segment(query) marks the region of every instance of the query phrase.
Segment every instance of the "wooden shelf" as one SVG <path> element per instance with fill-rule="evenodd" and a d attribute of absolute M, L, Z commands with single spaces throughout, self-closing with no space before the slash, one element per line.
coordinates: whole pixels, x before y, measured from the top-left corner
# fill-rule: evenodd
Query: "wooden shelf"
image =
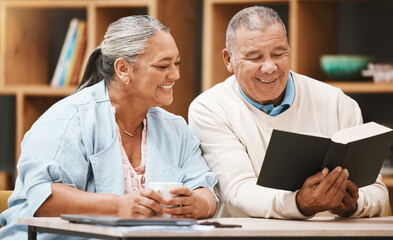
<path fill-rule="evenodd" d="M 67 96 L 75 92 L 76 88 L 77 87 L 71 88 L 53 88 L 47 85 L 13 85 L 1 88 L 0 89 L 0 94 L 9 95 L 15 95 L 20 94 L 28 96 L 32 96 L 63 97 Z"/>
<path fill-rule="evenodd" d="M 188 107 L 197 94 L 197 73 L 198 49 L 197 44 L 198 22 L 197 13 L 200 0 L 115 0 L 111 1 L 103 0 L 18 0 L 0 0 L 0 95 L 15 95 L 16 129 L 15 138 L 16 160 L 20 154 L 20 144 L 25 133 L 38 118 L 51 106 L 58 101 L 74 92 L 76 88 L 51 88 L 48 84 L 53 74 L 56 55 L 54 46 L 61 44 L 57 41 L 63 41 L 63 37 L 55 38 L 66 32 L 68 25 L 59 25 L 56 21 L 56 27 L 52 25 L 52 19 L 59 14 L 62 22 L 68 23 L 72 18 L 77 17 L 86 20 L 88 34 L 86 51 L 91 52 L 102 42 L 104 34 L 109 24 L 124 16 L 147 14 L 158 19 L 171 30 L 172 35 L 177 43 L 183 63 L 180 67 L 181 78 L 176 83 L 173 103 L 165 109 L 187 119 Z"/>
<path fill-rule="evenodd" d="M 339 82 L 329 81 L 325 83 L 327 83 L 333 86 L 340 88 L 346 93 L 371 93 L 369 94 L 376 93 L 393 93 L 393 83 L 384 83 L 364 82 Z"/>

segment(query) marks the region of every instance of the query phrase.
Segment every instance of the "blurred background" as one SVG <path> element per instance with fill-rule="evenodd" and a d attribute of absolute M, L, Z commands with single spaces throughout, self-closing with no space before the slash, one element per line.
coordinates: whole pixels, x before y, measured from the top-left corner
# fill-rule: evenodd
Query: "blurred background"
<path fill-rule="evenodd" d="M 221 52 L 225 45 L 225 35 L 226 27 L 231 17 L 242 8 L 254 5 L 265 5 L 273 8 L 279 13 L 287 27 L 292 54 L 292 70 L 339 87 L 358 102 L 362 110 L 365 122 L 374 121 L 393 128 L 393 59 L 393 0 L 364 0 L 360 1 L 348 0 L 289 0 L 285 1 L 229 0 L 124 0 L 111 1 L 95 0 L 78 1 L 74 0 L 0 0 L 0 107 L 3 111 L 0 115 L 0 189 L 12 189 L 16 172 L 16 163 L 20 153 L 20 144 L 25 133 L 36 119 L 54 103 L 75 91 L 75 83 L 65 81 L 63 84 L 56 83 L 54 75 L 61 58 L 61 53 L 66 46 L 66 40 L 72 18 L 85 25 L 85 35 L 76 39 L 85 39 L 77 41 L 75 49 L 84 48 L 84 54 L 75 54 L 74 59 L 85 62 L 88 55 L 101 41 L 107 25 L 121 17 L 136 14 L 148 14 L 158 19 L 170 28 L 180 50 L 182 61 L 180 68 L 181 77 L 174 87 L 174 103 L 166 109 L 187 119 L 188 105 L 201 92 L 224 80 L 229 76 L 222 61 Z M 391 152 L 387 155 L 383 172 L 387 183 L 393 174 L 393 146 Z M 328 66 L 322 63 L 325 56 L 333 57 Z M 342 63 L 340 57 L 347 57 Z M 70 72 L 70 67 L 63 70 Z"/>

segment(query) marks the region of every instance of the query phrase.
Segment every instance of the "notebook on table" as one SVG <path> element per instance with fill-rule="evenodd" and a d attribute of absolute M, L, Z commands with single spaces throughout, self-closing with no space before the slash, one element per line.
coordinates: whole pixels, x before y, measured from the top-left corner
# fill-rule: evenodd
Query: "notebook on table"
<path fill-rule="evenodd" d="M 100 225 L 115 226 L 190 226 L 198 223 L 195 219 L 182 218 L 178 219 L 174 218 L 164 218 L 160 217 L 144 218 L 132 218 L 109 216 L 102 216 L 86 215 L 66 214 L 62 214 L 61 219 L 67 220 L 72 223 L 79 223 Z"/>

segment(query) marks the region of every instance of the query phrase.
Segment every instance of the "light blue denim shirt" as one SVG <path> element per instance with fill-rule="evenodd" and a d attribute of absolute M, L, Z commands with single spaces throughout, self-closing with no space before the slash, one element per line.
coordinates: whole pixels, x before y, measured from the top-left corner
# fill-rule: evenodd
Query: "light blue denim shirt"
<path fill-rule="evenodd" d="M 9 200 L 9 208 L 0 215 L 0 239 L 27 239 L 27 226 L 17 224 L 17 217 L 32 217 L 36 211 L 51 194 L 51 183 L 60 182 L 85 191 L 123 195 L 125 186 L 124 181 L 124 174 L 120 146 L 116 131 L 116 125 L 112 108 L 105 82 L 101 82 L 84 89 L 60 101 L 54 105 L 37 120 L 26 134 L 22 143 L 22 151 L 18 164 L 18 176 L 13 194 Z M 184 119 L 167 112 L 160 108 L 150 108 L 147 115 L 146 163 L 145 180 L 146 186 L 153 181 L 160 181 L 181 182 L 190 189 L 194 189 L 200 186 L 206 187 L 213 191 L 213 187 L 217 182 L 217 177 L 209 168 L 202 157 L 198 138 L 192 134 Z M 59 239 L 59 235 L 47 234 L 38 234 L 38 239 Z M 72 237 L 65 239 L 78 239 Z"/>
<path fill-rule="evenodd" d="M 273 104 L 265 105 L 259 103 L 249 98 L 244 92 L 239 85 L 239 89 L 243 97 L 251 104 L 260 110 L 266 113 L 271 116 L 276 116 L 280 114 L 289 108 L 293 103 L 295 95 L 295 90 L 293 81 L 291 72 L 288 77 L 287 85 L 286 86 L 284 99 L 280 105 L 276 107 L 273 106 Z"/>

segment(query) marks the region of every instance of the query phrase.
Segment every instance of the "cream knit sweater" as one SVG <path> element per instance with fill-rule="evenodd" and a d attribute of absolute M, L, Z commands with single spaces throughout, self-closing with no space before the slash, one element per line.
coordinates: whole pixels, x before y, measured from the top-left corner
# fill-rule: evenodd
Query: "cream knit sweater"
<path fill-rule="evenodd" d="M 302 133 L 315 133 L 331 137 L 336 131 L 362 123 L 361 111 L 357 103 L 346 95 L 339 89 L 299 74 L 292 72 L 295 86 L 295 98 L 292 106 L 280 115 L 272 117 L 259 110 L 245 100 L 239 91 L 238 84 L 234 75 L 225 81 L 204 92 L 193 101 L 189 110 L 189 123 L 194 133 L 200 138 L 203 155 L 208 164 L 218 176 L 219 180 L 217 188 L 221 201 L 221 206 L 215 216 L 220 217 L 230 216 L 237 217 L 294 218 L 306 218 L 298 210 L 295 199 L 297 192 L 292 192 L 267 188 L 256 185 L 272 130 L 277 129 Z M 359 189 L 358 208 L 353 217 L 373 216 L 383 214 L 387 207 L 388 201 L 388 192 L 386 187 L 381 181 L 380 175 L 375 184 Z"/>

